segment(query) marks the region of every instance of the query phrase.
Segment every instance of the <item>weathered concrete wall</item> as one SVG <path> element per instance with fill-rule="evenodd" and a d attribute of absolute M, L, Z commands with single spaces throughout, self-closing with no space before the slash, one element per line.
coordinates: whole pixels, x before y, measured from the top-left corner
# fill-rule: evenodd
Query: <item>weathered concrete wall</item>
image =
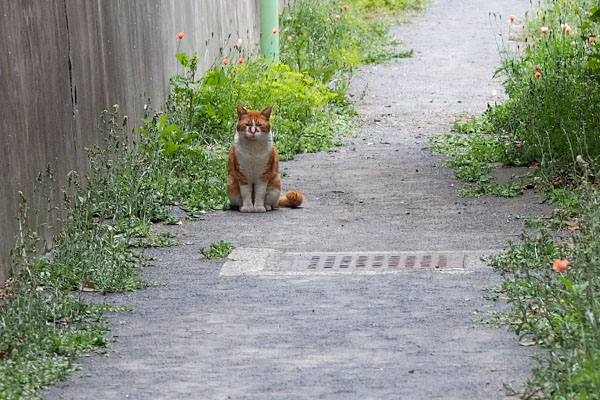
<path fill-rule="evenodd" d="M 148 99 L 158 108 L 164 101 L 169 91 L 168 78 L 176 72 L 177 32 L 184 31 L 185 37 L 180 44 L 179 51 L 198 52 L 201 62 L 202 72 L 218 61 L 219 48 L 229 49 L 241 37 L 246 54 L 256 52 L 255 46 L 259 41 L 259 0 L 0 0 L 0 188 L 0 282 L 7 278 L 9 253 L 14 244 L 19 189 L 31 198 L 36 175 L 50 163 L 58 179 L 56 190 L 63 186 L 68 171 L 85 169 L 86 161 L 84 148 L 97 141 L 96 125 L 101 111 L 117 103 L 130 121 L 137 121 Z"/>

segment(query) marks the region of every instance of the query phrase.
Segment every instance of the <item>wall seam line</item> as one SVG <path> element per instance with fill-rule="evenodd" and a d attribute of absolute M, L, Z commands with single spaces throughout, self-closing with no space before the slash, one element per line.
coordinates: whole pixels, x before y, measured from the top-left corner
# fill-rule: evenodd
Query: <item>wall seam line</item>
<path fill-rule="evenodd" d="M 73 83 L 72 60 L 71 41 L 70 39 L 69 22 L 67 6 L 67 0 L 63 0 L 66 28 L 67 45 L 68 61 L 69 79 L 70 89 L 71 101 L 72 115 L 75 120 L 76 101 L 75 96 L 75 91 Z"/>

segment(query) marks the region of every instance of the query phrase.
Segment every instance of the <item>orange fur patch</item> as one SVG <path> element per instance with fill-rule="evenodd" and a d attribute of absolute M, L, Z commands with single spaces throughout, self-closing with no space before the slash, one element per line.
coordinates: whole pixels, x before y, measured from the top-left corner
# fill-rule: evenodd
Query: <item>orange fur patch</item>
<path fill-rule="evenodd" d="M 304 199 L 303 193 L 296 191 L 288 191 L 285 196 L 280 197 L 279 202 L 279 207 L 287 207 L 292 208 L 299 207 L 302 203 Z"/>

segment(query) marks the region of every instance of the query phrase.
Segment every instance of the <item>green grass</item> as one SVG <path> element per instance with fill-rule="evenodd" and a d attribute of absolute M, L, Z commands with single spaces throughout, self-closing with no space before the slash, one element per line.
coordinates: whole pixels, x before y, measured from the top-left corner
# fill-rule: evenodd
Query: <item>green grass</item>
<path fill-rule="evenodd" d="M 366 63 L 382 63 L 398 57 L 406 57 L 412 55 L 412 51 L 398 52 L 390 46 L 399 44 L 388 35 L 390 21 L 385 18 L 367 18 L 365 12 L 372 10 L 375 5 L 363 0 L 348 2 L 336 0 L 325 1 L 317 0 L 302 0 L 292 4 L 281 17 L 281 30 L 280 34 L 281 48 L 281 61 L 296 70 L 330 86 L 344 90 L 347 78 L 356 67 Z M 418 1 L 393 1 L 387 5 L 387 11 L 402 11 L 410 8 L 408 3 L 422 3 Z"/>
<path fill-rule="evenodd" d="M 421 0 L 350 0 L 352 5 L 353 3 L 363 11 L 371 13 L 375 12 L 378 13 L 408 13 L 422 11 L 427 3 Z"/>
<path fill-rule="evenodd" d="M 600 197 L 596 188 L 585 185 L 576 192 L 570 192 L 568 197 L 577 199 L 578 209 L 569 208 L 562 200 L 554 198 L 554 205 L 562 205 L 563 209 L 550 220 L 537 221 L 538 232 L 524 236 L 520 243 L 511 243 L 506 251 L 493 259 L 492 266 L 503 275 L 502 291 L 508 298 L 512 308 L 503 318 L 520 337 L 535 341 L 543 349 L 535 359 L 537 363 L 527 387 L 521 391 L 525 394 L 540 393 L 550 398 L 595 399 L 600 391 L 598 372 L 600 365 L 600 245 Z M 565 259 L 569 261 L 566 272 L 558 272 L 553 269 L 555 259 Z M 567 227 L 576 228 L 577 234 L 565 235 Z"/>
<path fill-rule="evenodd" d="M 488 195 L 504 197 L 513 197 L 522 193 L 524 188 L 524 182 L 512 182 L 504 184 L 495 183 L 491 171 L 500 163 L 513 166 L 517 161 L 514 156 L 511 144 L 498 135 L 490 133 L 492 128 L 488 121 L 487 115 L 476 118 L 468 117 L 464 120 L 460 119 L 455 122 L 453 134 L 438 135 L 431 138 L 432 146 L 432 151 L 453 157 L 443 165 L 454 168 L 454 174 L 457 179 L 467 184 L 456 191 L 459 196 L 478 197 L 484 195 Z"/>
<path fill-rule="evenodd" d="M 211 244 L 208 249 L 202 247 L 199 251 L 205 258 L 209 259 L 222 258 L 226 257 L 234 250 L 236 246 L 226 241 L 222 240 Z"/>
<path fill-rule="evenodd" d="M 598 83 L 600 75 L 600 47 L 588 40 L 600 33 L 597 19 L 589 16 L 597 2 L 581 0 L 554 0 L 544 2 L 544 7 L 532 18 L 528 18 L 525 49 L 520 57 L 514 58 L 507 52 L 502 66 L 496 73 L 505 80 L 505 86 L 510 98 L 505 104 L 492 108 L 487 114 L 494 131 L 505 136 L 518 143 L 519 156 L 524 162 L 535 161 L 549 173 L 555 174 L 558 170 L 575 167 L 577 155 L 596 165 L 600 152 L 600 138 L 597 134 L 597 129 L 600 124 L 600 87 Z M 560 26 L 565 23 L 571 27 L 570 35 Z M 545 34 L 540 31 L 542 27 L 549 28 Z"/>

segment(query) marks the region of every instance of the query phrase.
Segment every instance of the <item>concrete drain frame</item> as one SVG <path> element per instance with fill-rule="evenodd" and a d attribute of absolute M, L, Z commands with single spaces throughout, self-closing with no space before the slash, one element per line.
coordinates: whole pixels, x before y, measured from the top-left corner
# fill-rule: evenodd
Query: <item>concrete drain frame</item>
<path fill-rule="evenodd" d="M 286 253 L 272 249 L 246 248 L 238 248 L 231 253 L 221 270 L 220 275 L 224 276 L 247 275 L 323 275 L 346 274 L 388 274 L 405 273 L 413 271 L 425 271 L 445 273 L 468 273 L 474 267 L 485 264 L 480 260 L 482 256 L 491 254 L 495 251 L 481 252 L 459 251 L 435 251 L 427 252 L 423 251 L 373 252 L 295 252 Z"/>

